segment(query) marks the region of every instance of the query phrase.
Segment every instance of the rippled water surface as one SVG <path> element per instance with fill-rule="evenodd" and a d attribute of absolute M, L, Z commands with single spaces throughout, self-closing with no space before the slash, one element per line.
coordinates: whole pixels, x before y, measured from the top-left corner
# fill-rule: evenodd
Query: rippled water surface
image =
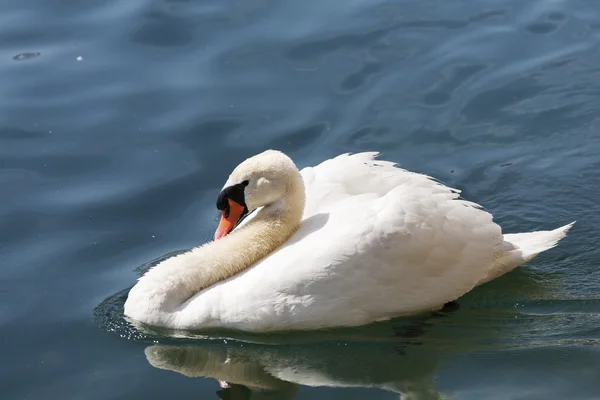
<path fill-rule="evenodd" d="M 403 392 L 407 399 L 600 399 L 600 253 L 598 249 L 600 182 L 600 3 L 591 1 L 505 0 L 302 0 L 6 0 L 0 4 L 0 246 L 2 273 L 0 280 L 0 391 L 3 399 L 397 399 Z M 208 241 L 216 226 L 215 198 L 231 169 L 245 158 L 270 147 L 286 151 L 302 168 L 344 152 L 375 150 L 406 168 L 432 175 L 488 208 L 507 233 L 552 228 L 578 220 L 570 235 L 556 247 L 513 272 L 464 296 L 457 311 L 339 331 L 268 336 L 225 333 L 167 339 L 164 331 L 141 335 L 123 321 L 121 309 L 126 291 L 150 260 Z M 230 388 L 220 389 L 217 380 L 231 382 Z"/>

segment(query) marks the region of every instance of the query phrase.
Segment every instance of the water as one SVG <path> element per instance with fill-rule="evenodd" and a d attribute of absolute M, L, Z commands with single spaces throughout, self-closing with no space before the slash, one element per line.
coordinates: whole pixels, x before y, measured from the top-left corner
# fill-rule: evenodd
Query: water
<path fill-rule="evenodd" d="M 395 399 L 401 390 L 423 400 L 451 394 L 456 399 L 600 399 L 600 277 L 598 241 L 600 182 L 600 5 L 590 1 L 446 0 L 305 1 L 259 0 L 122 0 L 77 2 L 64 0 L 5 0 L 0 6 L 0 251 L 2 270 L 0 285 L 0 391 L 4 399 L 78 399 L 217 398 L 218 379 L 240 384 L 219 393 L 220 398 L 245 399 L 251 386 L 251 399 Z M 552 228 L 578 220 L 567 240 L 523 267 L 464 296 L 457 311 L 349 330 L 279 336 L 220 334 L 210 337 L 167 338 L 160 332 L 142 336 L 123 323 L 120 311 L 126 289 L 134 283 L 143 265 L 172 251 L 189 248 L 210 239 L 216 225 L 215 197 L 231 169 L 245 158 L 268 148 L 284 150 L 302 167 L 348 151 L 376 150 L 406 168 L 431 174 L 489 209 L 507 233 Z"/>

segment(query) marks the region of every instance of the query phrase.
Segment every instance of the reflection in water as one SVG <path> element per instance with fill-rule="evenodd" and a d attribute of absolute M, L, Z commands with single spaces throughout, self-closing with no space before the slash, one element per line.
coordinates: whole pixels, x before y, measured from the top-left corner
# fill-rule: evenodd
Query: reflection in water
<path fill-rule="evenodd" d="M 259 345 L 234 343 L 222 345 L 155 345 L 147 347 L 145 351 L 148 362 L 156 368 L 174 371 L 189 377 L 204 377 L 216 379 L 223 388 L 216 394 L 222 399 L 240 400 L 253 399 L 291 399 L 296 396 L 298 385 L 334 387 L 360 387 L 377 388 L 398 393 L 401 399 L 427 400 L 444 399 L 443 395 L 437 391 L 432 379 L 440 356 L 419 346 L 410 345 L 369 343 L 365 344 L 329 343 L 285 346 Z"/>

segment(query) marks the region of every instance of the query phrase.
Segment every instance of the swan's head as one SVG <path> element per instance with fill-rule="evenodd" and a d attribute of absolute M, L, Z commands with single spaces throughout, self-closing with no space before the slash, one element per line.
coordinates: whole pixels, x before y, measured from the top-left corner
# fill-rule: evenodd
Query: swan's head
<path fill-rule="evenodd" d="M 292 160 L 280 151 L 268 150 L 264 152 L 247 159 L 234 169 L 219 195 L 217 201 L 217 208 L 222 211 L 222 217 L 215 234 L 215 240 L 219 239 L 232 231 L 245 215 L 257 208 L 265 206 L 277 206 L 284 202 L 294 186 L 301 177 L 298 170 Z"/>

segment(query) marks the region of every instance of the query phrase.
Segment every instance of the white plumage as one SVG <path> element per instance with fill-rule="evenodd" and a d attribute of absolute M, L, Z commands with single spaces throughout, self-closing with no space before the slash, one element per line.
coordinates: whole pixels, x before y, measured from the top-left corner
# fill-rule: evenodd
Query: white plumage
<path fill-rule="evenodd" d="M 343 154 L 301 171 L 306 197 L 302 222 L 290 239 L 248 268 L 208 286 L 194 280 L 209 269 L 227 268 L 226 245 L 232 258 L 244 245 L 242 234 L 233 233 L 225 238 L 163 262 L 147 273 L 132 290 L 125 305 L 125 314 L 137 321 L 174 328 L 230 328 L 251 331 L 289 330 L 361 325 L 398 316 L 418 313 L 439 308 L 474 288 L 509 271 L 543 251 L 555 246 L 573 224 L 551 231 L 504 235 L 490 214 L 474 203 L 459 199 L 459 191 L 447 187 L 426 176 L 397 168 L 391 162 L 375 160 L 376 153 Z M 251 159 L 256 165 L 287 156 L 269 150 Z M 265 217 L 255 213 L 238 226 L 236 231 L 250 230 L 254 220 Z M 240 173 L 234 171 L 227 184 L 235 183 Z M 200 273 L 197 264 L 205 261 Z"/>

